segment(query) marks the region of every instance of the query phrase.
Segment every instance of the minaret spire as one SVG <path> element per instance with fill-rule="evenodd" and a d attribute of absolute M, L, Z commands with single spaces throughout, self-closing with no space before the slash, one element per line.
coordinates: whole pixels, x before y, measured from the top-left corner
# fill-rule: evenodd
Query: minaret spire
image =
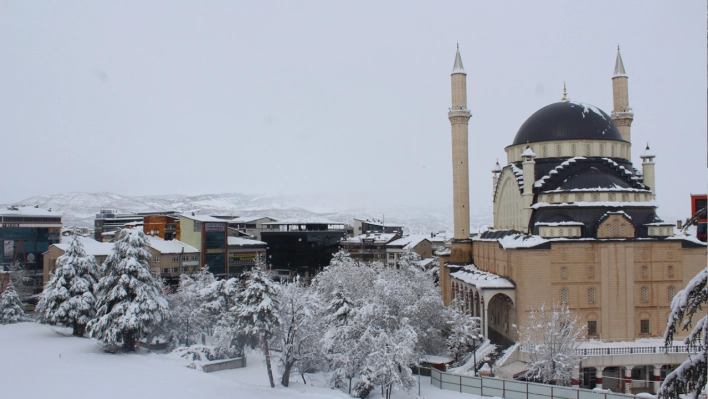
<path fill-rule="evenodd" d="M 466 74 L 463 67 L 458 45 L 453 71 L 451 75 L 452 102 L 448 117 L 451 123 L 452 135 L 453 191 L 454 219 L 454 240 L 469 240 L 470 236 L 469 185 L 468 134 L 468 124 L 471 114 L 467 106 Z M 458 261 L 470 261 L 467 257 L 460 254 Z"/>
<path fill-rule="evenodd" d="M 620 49 L 618 45 L 614 74 L 612 78 L 613 94 L 613 109 L 611 116 L 618 128 L 622 136 L 625 141 L 631 142 L 631 134 L 630 130 L 633 119 L 633 113 L 628 101 L 628 77 L 625 70 L 620 52 Z"/>
<path fill-rule="evenodd" d="M 457 45 L 457 51 L 453 68 L 452 74 L 465 74 L 466 76 L 462 62 L 459 49 L 459 42 Z"/>

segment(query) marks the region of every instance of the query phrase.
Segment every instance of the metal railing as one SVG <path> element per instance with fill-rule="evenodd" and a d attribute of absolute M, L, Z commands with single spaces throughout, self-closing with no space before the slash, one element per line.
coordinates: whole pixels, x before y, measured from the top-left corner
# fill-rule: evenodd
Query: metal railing
<path fill-rule="evenodd" d="M 636 398 L 636 395 L 595 391 L 584 389 L 508 380 L 486 377 L 470 377 L 442 372 L 431 368 L 431 384 L 441 389 L 484 396 L 491 396 L 509 399 L 543 399 L 548 398 L 571 399 L 617 399 Z"/>
<path fill-rule="evenodd" d="M 683 345 L 679 346 L 671 346 L 667 347 L 661 346 L 637 347 L 618 347 L 596 348 L 576 349 L 575 354 L 582 356 L 597 356 L 616 355 L 639 354 L 693 353 L 698 353 L 704 350 L 702 346 L 690 346 Z M 520 350 L 525 352 L 529 352 L 526 347 L 521 347 Z"/>

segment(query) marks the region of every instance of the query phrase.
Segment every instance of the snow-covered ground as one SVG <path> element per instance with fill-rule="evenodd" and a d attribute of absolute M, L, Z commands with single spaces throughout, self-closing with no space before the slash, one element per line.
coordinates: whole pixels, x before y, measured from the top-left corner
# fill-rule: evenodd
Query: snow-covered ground
<path fill-rule="evenodd" d="M 292 376 L 289 389 L 279 385 L 270 389 L 262 355 L 257 352 L 249 354 L 247 368 L 207 373 L 187 368 L 188 361 L 167 355 L 143 352 L 136 354 L 109 354 L 102 351 L 97 345 L 95 340 L 71 337 L 69 329 L 48 326 L 35 323 L 0 325 L 0 390 L 3 398 L 36 398 L 69 399 L 94 398 L 111 399 L 168 398 L 172 399 L 189 398 L 257 398 L 261 399 L 302 398 L 351 398 L 345 393 L 324 387 L 324 375 L 313 375 L 306 386 L 298 376 Z M 478 399 L 478 396 L 441 390 L 430 385 L 430 377 L 422 377 L 421 397 L 441 399 Z M 417 388 L 413 388 L 410 392 L 398 391 L 393 394 L 394 399 L 417 398 Z M 380 392 L 373 391 L 369 398 L 380 398 Z"/>

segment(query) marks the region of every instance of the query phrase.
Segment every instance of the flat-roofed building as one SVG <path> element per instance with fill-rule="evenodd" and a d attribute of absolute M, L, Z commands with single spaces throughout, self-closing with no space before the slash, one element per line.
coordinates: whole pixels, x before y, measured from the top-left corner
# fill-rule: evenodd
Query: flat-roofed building
<path fill-rule="evenodd" d="M 352 237 L 347 237 L 340 242 L 340 247 L 344 252 L 348 253 L 353 260 L 368 263 L 376 261 L 386 264 L 386 245 L 402 237 L 399 232 L 391 233 L 378 233 L 368 233 L 362 234 Z"/>

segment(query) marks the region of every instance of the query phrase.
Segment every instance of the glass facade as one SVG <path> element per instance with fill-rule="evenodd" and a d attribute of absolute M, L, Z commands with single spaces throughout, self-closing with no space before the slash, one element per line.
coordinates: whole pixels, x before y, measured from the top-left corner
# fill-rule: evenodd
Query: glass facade
<path fill-rule="evenodd" d="M 203 226 L 204 231 L 203 236 L 203 241 L 204 263 L 209 266 L 209 271 L 216 275 L 224 274 L 226 265 L 226 223 L 204 223 Z"/>

